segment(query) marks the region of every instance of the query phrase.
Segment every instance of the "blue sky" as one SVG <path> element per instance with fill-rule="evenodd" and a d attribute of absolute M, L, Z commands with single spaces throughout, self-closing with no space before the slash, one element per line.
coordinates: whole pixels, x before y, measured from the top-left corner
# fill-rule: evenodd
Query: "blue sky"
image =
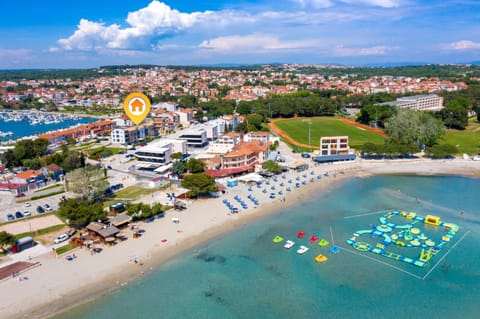
<path fill-rule="evenodd" d="M 50 0 L 42 1 L 18 0 L 2 2 L 2 18 L 0 24 L 0 68 L 75 68 L 128 63 L 173 64 L 266 63 L 272 62 L 358 65 L 400 63 L 461 63 L 480 61 L 480 0 L 311 0 L 207 0 L 185 1 L 132 0 L 86 0 L 78 1 Z"/>

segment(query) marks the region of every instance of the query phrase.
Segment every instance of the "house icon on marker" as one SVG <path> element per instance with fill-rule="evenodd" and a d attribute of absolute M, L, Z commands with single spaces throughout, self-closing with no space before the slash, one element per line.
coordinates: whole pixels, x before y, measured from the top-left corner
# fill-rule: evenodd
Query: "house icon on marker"
<path fill-rule="evenodd" d="M 134 113 L 142 113 L 144 109 L 144 104 L 140 99 L 135 99 L 130 105 L 131 107 L 131 111 Z"/>

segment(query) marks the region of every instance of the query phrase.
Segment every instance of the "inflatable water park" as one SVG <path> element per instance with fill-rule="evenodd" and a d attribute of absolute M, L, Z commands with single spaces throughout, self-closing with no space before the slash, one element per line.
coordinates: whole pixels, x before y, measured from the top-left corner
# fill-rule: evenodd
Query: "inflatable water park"
<path fill-rule="evenodd" d="M 413 212 L 397 211 L 389 211 L 379 218 L 379 224 L 371 224 L 369 229 L 355 231 L 350 239 L 346 240 L 348 244 L 358 251 L 374 253 L 384 257 L 414 265 L 418 267 L 423 267 L 449 243 L 455 236 L 459 229 L 458 225 L 442 221 L 439 216 L 432 215 L 420 216 Z"/>

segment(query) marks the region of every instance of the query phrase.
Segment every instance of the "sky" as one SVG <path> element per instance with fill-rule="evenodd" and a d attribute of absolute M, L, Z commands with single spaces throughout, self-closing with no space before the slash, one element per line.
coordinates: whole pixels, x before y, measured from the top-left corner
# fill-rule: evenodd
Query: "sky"
<path fill-rule="evenodd" d="M 3 0 L 0 24 L 0 69 L 49 68 L 86 68 L 120 64 L 197 65 L 234 64 L 291 63 L 358 65 L 379 65 L 425 63 L 468 63 L 480 60 L 480 0 L 235 0 L 162 1 L 158 0 L 86 0 L 76 1 L 54 0 L 35 1 L 31 0 Z"/>

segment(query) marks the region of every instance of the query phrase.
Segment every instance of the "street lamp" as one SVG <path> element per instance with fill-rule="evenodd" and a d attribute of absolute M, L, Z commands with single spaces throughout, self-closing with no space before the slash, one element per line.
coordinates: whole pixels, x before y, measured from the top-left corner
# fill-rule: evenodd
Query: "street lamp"
<path fill-rule="evenodd" d="M 311 128 L 312 122 L 310 121 L 308 121 L 309 128 L 308 131 L 308 143 L 310 150 L 311 148 Z"/>

